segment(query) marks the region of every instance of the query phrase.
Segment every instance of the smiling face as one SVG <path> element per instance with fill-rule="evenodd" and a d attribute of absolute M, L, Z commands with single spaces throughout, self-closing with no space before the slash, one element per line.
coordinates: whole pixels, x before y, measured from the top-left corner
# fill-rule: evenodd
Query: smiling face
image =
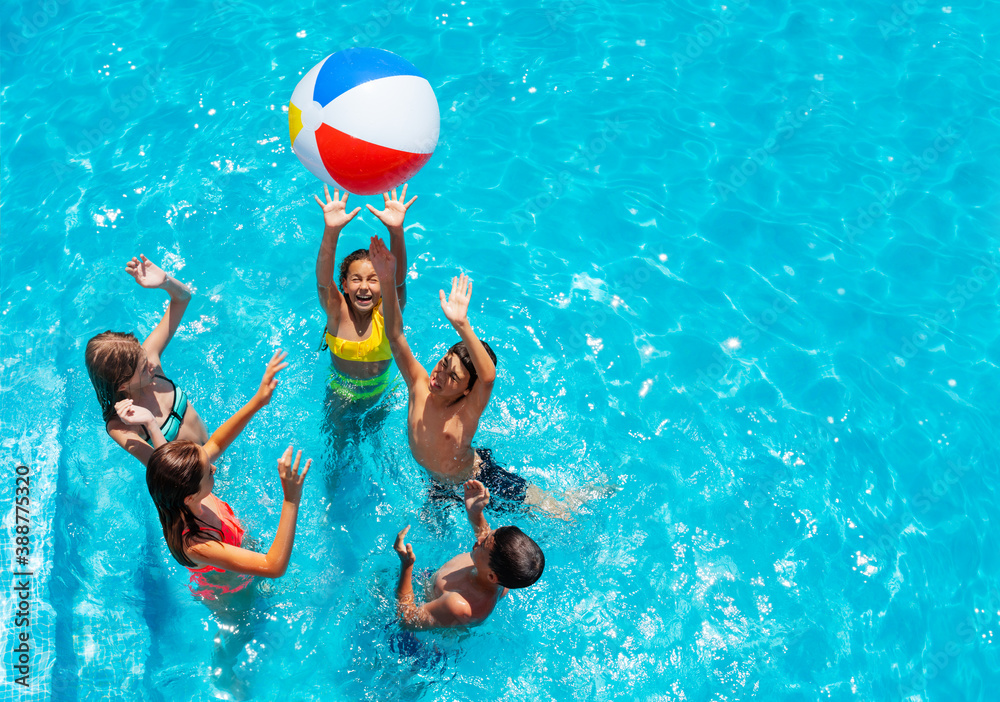
<path fill-rule="evenodd" d="M 141 390 L 150 384 L 153 380 L 155 367 L 149 359 L 145 350 L 142 350 L 140 359 L 133 374 L 130 379 L 119 387 L 119 390 L 133 397 L 137 396 Z"/>
<path fill-rule="evenodd" d="M 348 301 L 349 305 L 361 314 L 370 314 L 381 298 L 379 280 L 374 268 L 369 260 L 361 259 L 352 262 L 348 268 L 346 277 L 342 282 L 343 293 Z"/>
<path fill-rule="evenodd" d="M 429 388 L 431 393 L 448 399 L 466 396 L 469 392 L 469 381 L 470 375 L 460 361 L 457 355 L 453 353 L 447 353 L 438 363 L 431 372 L 429 379 Z"/>

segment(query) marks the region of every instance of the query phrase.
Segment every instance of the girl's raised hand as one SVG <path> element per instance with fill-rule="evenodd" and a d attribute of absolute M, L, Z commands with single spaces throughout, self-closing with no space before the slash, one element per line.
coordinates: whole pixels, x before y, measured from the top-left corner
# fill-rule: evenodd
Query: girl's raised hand
<path fill-rule="evenodd" d="M 408 184 L 404 184 L 401 197 L 397 198 L 397 192 L 395 188 L 391 191 L 391 198 L 389 192 L 383 193 L 384 203 L 384 210 L 376 210 L 371 204 L 366 204 L 367 209 L 378 218 L 387 228 L 402 227 L 406 213 L 409 208 L 419 196 L 414 196 L 407 202 L 405 202 Z"/>
<path fill-rule="evenodd" d="M 133 277 L 139 285 L 145 288 L 158 288 L 163 286 L 167 279 L 166 273 L 155 264 L 148 260 L 144 255 L 140 254 L 139 258 L 134 257 L 127 263 L 126 268 L 127 273 Z"/>
<path fill-rule="evenodd" d="M 292 460 L 293 446 L 290 445 L 278 461 L 278 470 L 282 485 L 285 501 L 297 504 L 301 497 L 303 483 L 311 464 L 311 459 L 308 459 L 300 474 L 299 469 L 302 450 L 297 451 L 293 465 Z"/>
<path fill-rule="evenodd" d="M 360 206 L 356 208 L 349 214 L 346 211 L 346 203 L 350 193 L 345 192 L 342 200 L 340 197 L 339 190 L 335 188 L 334 198 L 331 200 L 328 186 L 324 186 L 324 191 L 326 200 L 325 204 L 317 195 L 313 197 L 323 210 L 325 227 L 335 229 L 340 229 L 352 220 L 360 211 Z"/>
<path fill-rule="evenodd" d="M 124 399 L 115 404 L 115 408 L 118 416 L 123 423 L 130 426 L 138 426 L 146 424 L 154 419 L 153 415 L 148 409 L 134 405 L 132 399 Z"/>
<path fill-rule="evenodd" d="M 277 387 L 278 382 L 275 376 L 281 370 L 289 365 L 283 362 L 288 354 L 280 349 L 277 349 L 269 362 L 256 395 L 263 405 L 267 405 L 271 399 L 273 391 Z"/>

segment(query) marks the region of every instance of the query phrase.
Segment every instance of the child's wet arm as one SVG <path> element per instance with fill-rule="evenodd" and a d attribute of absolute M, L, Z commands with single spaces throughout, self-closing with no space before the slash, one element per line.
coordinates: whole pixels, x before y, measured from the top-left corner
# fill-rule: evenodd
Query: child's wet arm
<path fill-rule="evenodd" d="M 407 256 L 404 231 L 402 226 L 395 226 L 391 227 L 387 227 L 390 237 L 390 248 L 396 262 L 394 286 L 400 290 L 398 294 L 401 310 L 405 305 L 405 288 L 407 268 Z"/>
<path fill-rule="evenodd" d="M 251 419 L 265 404 L 256 395 L 239 410 L 228 419 L 213 433 L 204 447 L 209 456 L 209 460 L 213 461 L 221 455 L 240 434 Z"/>
<path fill-rule="evenodd" d="M 481 382 L 488 386 L 492 386 L 496 376 L 496 367 L 469 321 L 466 318 L 463 322 L 453 325 L 468 349 L 478 377 L 477 384 Z"/>
<path fill-rule="evenodd" d="M 490 534 L 490 528 L 488 523 L 483 514 L 482 509 L 477 509 L 473 510 L 467 510 L 467 516 L 476 536 L 478 537 Z"/>
<path fill-rule="evenodd" d="M 380 283 L 382 291 L 382 305 L 385 324 L 385 331 L 392 353 L 405 382 L 409 385 L 414 376 L 414 364 L 418 366 L 409 348 L 403 329 L 401 312 L 396 288 L 380 278 Z"/>
<path fill-rule="evenodd" d="M 398 288 L 394 285 L 395 275 L 399 267 L 392 268 L 396 263 L 390 252 L 385 251 L 385 245 L 376 236 L 371 239 L 371 249 L 373 262 L 379 281 L 382 299 L 381 304 L 386 338 L 388 339 L 393 357 L 407 386 L 412 387 L 413 382 L 426 374 L 411 352 L 403 330 L 399 293 L 404 288 Z"/>
<path fill-rule="evenodd" d="M 266 577 L 281 577 L 286 571 L 293 548 L 296 529 L 299 504 L 287 499 L 283 503 L 278 530 L 265 558 L 271 574 Z"/>
<path fill-rule="evenodd" d="M 401 320 L 401 314 L 395 289 L 390 288 L 388 292 L 383 285 L 383 303 L 385 322 L 385 330 L 393 357 L 407 387 L 411 387 L 414 382 L 426 373 L 423 368 L 414 357 L 404 333 Z"/>
<path fill-rule="evenodd" d="M 320 302 L 323 310 L 328 312 L 328 307 L 331 291 L 336 289 L 333 282 L 334 267 L 337 245 L 341 228 L 325 227 L 323 237 L 317 257 L 316 269 L 317 287 Z"/>
<path fill-rule="evenodd" d="M 405 565 L 401 564 L 401 568 L 396 590 L 397 614 L 404 623 L 410 625 L 414 624 L 416 620 L 417 609 L 414 602 L 414 597 L 412 589 L 412 578 L 413 564 Z"/>
<path fill-rule="evenodd" d="M 388 271 L 383 271 L 382 275 L 378 275 L 382 299 L 382 309 L 385 325 L 385 333 L 391 344 L 395 340 L 403 337 L 402 317 L 400 308 L 398 291 L 392 280 L 388 278 Z M 396 271 L 400 270 L 397 265 Z"/>
<path fill-rule="evenodd" d="M 207 541 L 188 548 L 188 556 L 200 565 L 209 565 L 229 571 L 253 576 L 274 578 L 282 577 L 286 572 L 293 546 L 297 519 L 298 505 L 287 501 L 283 505 L 278 531 L 270 548 L 265 555 L 239 547 L 213 541 Z"/>
<path fill-rule="evenodd" d="M 146 430 L 150 438 L 150 442 L 152 445 L 154 450 L 167 443 L 168 443 L 164 436 L 160 427 L 157 423 L 155 419 L 153 419 L 145 425 Z"/>
<path fill-rule="evenodd" d="M 172 303 L 186 303 L 191 299 L 192 295 L 191 289 L 186 285 L 175 279 L 173 276 L 167 275 L 165 280 L 161 289 L 165 290 L 170 297 Z"/>
<path fill-rule="evenodd" d="M 145 466 L 148 462 L 154 450 L 154 448 L 137 434 L 130 431 L 126 431 L 119 429 L 109 429 L 108 432 L 114 441 L 129 453 L 139 460 Z M 156 428 L 159 433 L 159 426 Z M 162 440 L 162 431 L 160 435 Z"/>
<path fill-rule="evenodd" d="M 190 301 L 192 294 L 190 288 L 168 275 L 160 288 L 168 293 L 170 300 L 169 304 L 160 321 L 151 333 L 144 339 L 143 346 L 149 355 L 159 358 L 175 333 Z"/>

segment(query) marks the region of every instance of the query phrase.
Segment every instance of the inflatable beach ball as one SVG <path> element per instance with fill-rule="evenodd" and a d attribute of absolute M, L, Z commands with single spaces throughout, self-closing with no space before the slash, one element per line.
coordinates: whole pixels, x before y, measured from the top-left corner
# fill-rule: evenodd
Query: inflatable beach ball
<path fill-rule="evenodd" d="M 438 140 L 440 124 L 439 109 L 432 87 L 413 65 L 390 51 L 370 48 L 351 48 L 330 55 L 310 70 L 295 87 L 289 106 L 289 121 L 292 150 L 307 169 L 329 185 L 337 185 L 351 193 L 368 195 L 386 191 L 408 180 L 430 159 Z"/>

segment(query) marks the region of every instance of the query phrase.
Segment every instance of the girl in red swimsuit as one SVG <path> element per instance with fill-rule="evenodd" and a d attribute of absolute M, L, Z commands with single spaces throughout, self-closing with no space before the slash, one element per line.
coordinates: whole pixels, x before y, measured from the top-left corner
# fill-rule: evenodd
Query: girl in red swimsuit
<path fill-rule="evenodd" d="M 213 494 L 215 467 L 213 463 L 241 432 L 255 413 L 269 403 L 277 381 L 274 376 L 288 364 L 283 362 L 286 355 L 279 349 L 270 361 L 260 386 L 254 397 L 215 432 L 203 446 L 191 441 L 177 440 L 158 447 L 148 461 L 146 476 L 148 489 L 156 506 L 168 548 L 176 560 L 191 571 L 191 591 L 205 600 L 216 600 L 221 594 L 237 592 L 247 587 L 253 576 L 276 578 L 284 574 L 291 555 L 303 482 L 311 463 L 309 459 L 300 473 L 301 450 L 292 461 L 293 448 L 289 446 L 277 463 L 284 496 L 278 529 L 270 549 L 264 554 L 242 548 L 245 530 L 229 506 Z"/>

